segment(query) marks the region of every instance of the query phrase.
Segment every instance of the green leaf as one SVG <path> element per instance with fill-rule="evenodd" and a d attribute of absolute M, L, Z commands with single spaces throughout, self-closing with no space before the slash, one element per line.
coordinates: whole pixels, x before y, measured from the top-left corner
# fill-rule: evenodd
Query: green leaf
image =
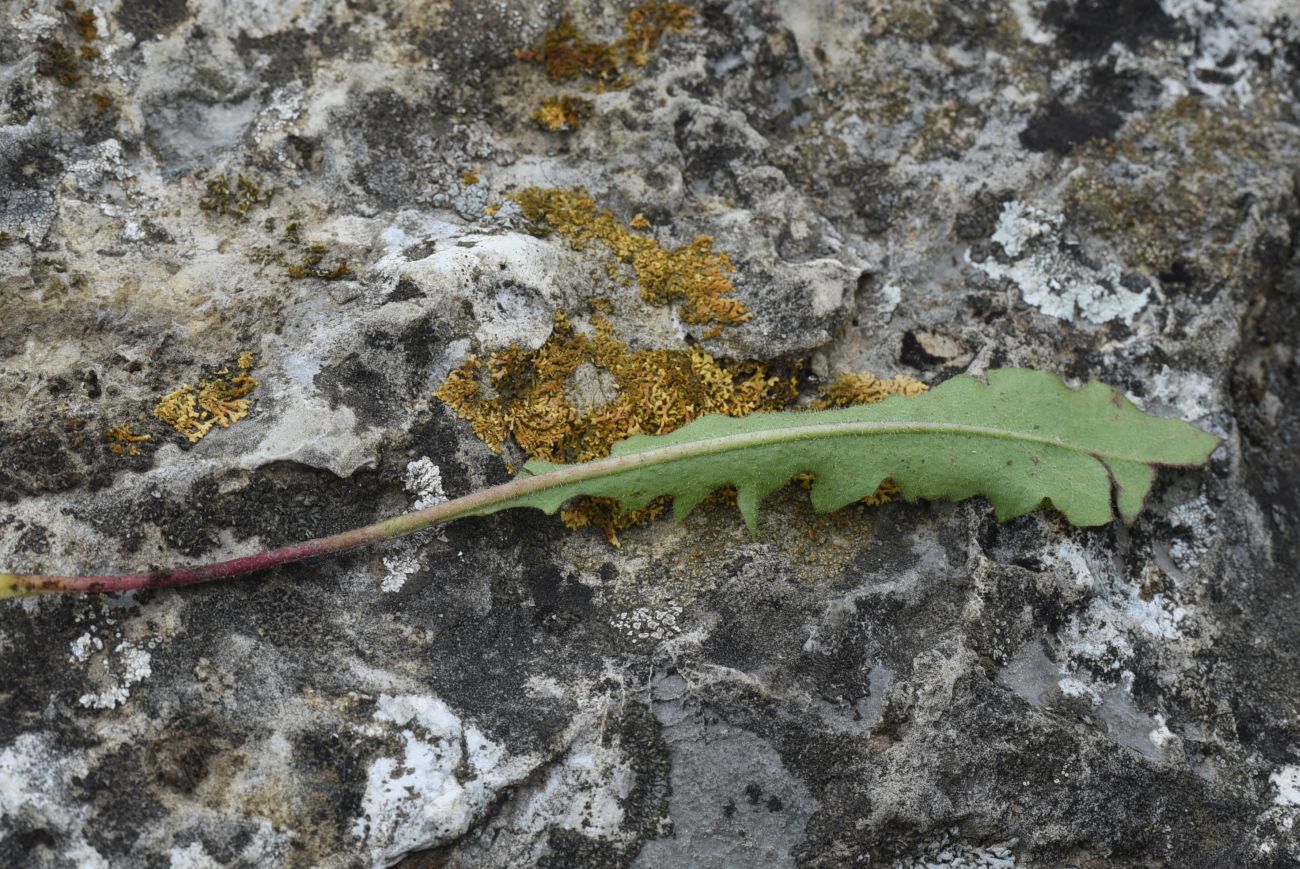
<path fill-rule="evenodd" d="M 813 472 L 812 503 L 818 511 L 834 510 L 873 493 L 882 481 L 891 477 L 906 499 L 963 499 L 982 494 L 992 503 L 1000 520 L 1011 519 L 1048 502 L 1075 525 L 1093 526 L 1112 521 L 1116 511 L 1131 523 L 1143 506 L 1158 467 L 1203 465 L 1220 440 L 1184 422 L 1145 414 L 1118 391 L 1096 381 L 1074 391 L 1052 374 L 1024 369 L 990 370 L 987 383 L 960 375 L 917 397 L 892 397 L 874 405 L 813 412 L 764 413 L 742 418 L 708 416 L 664 436 L 637 436 L 615 445 L 610 458 L 577 466 L 531 461 L 519 473 L 537 488 L 483 507 L 480 514 L 523 505 L 551 513 L 577 495 L 616 498 L 626 510 L 641 508 L 660 495 L 671 496 L 679 520 L 717 487 L 735 486 L 739 505 L 751 533 L 756 530 L 757 509 L 763 498 L 801 472 Z"/>
<path fill-rule="evenodd" d="M 610 457 L 573 466 L 531 461 L 509 482 L 350 531 L 207 565 L 113 575 L 62 576 L 0 573 L 0 598 L 44 593 L 111 592 L 185 585 L 228 579 L 409 534 L 439 522 L 516 507 L 535 507 L 551 513 L 577 495 L 617 498 L 625 509 L 641 508 L 660 495 L 671 495 L 679 519 L 716 488 L 733 485 L 748 528 L 756 533 L 757 508 L 764 497 L 802 471 L 816 474 L 811 500 L 818 511 L 833 510 L 873 493 L 884 478 L 892 478 L 907 499 L 962 499 L 981 494 L 992 502 L 1000 520 L 1018 516 L 1048 501 L 1076 525 L 1100 525 L 1112 519 L 1115 507 L 1126 521 L 1134 520 L 1151 488 L 1157 467 L 1203 465 L 1220 440 L 1184 422 L 1146 415 L 1115 389 L 1093 382 L 1075 392 L 1051 374 L 1019 369 L 989 371 L 987 384 L 967 376 L 957 377 L 922 395 L 840 410 L 759 414 L 742 418 L 707 416 L 665 436 L 636 436 L 616 445 Z"/>

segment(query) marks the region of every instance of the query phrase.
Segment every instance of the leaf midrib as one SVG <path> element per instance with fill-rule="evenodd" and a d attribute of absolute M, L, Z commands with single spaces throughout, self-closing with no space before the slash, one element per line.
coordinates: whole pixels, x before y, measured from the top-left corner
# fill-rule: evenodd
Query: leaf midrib
<path fill-rule="evenodd" d="M 573 465 L 560 465 L 557 469 L 514 481 L 498 488 L 517 487 L 511 498 L 535 494 L 554 488 L 646 467 L 762 446 L 839 437 L 903 434 L 959 434 L 1036 444 L 1071 451 L 1101 460 L 1118 460 L 1146 463 L 1145 459 L 1077 446 L 1063 440 L 1009 429 L 958 423 L 899 421 L 857 421 L 790 426 L 701 439 Z"/>

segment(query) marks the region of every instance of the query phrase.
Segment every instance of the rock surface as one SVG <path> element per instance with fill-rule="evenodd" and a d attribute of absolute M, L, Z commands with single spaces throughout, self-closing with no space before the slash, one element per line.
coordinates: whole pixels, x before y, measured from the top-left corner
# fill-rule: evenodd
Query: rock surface
<path fill-rule="evenodd" d="M 1070 529 L 1048 510 L 999 526 L 984 503 L 893 504 L 817 518 L 795 490 L 771 500 L 756 541 L 725 506 L 630 530 L 616 551 L 595 531 L 565 533 L 555 519 L 516 511 L 218 588 L 0 603 L 0 863 L 7 866 L 297 866 L 834 867 L 854 865 L 1283 867 L 1300 864 L 1300 525 L 1300 200 L 1300 15 L 1288 4 L 1156 2 L 700 2 L 687 32 L 666 35 L 622 88 L 587 94 L 592 113 L 575 132 L 547 133 L 529 117 L 559 87 L 514 54 L 568 15 L 591 38 L 617 39 L 627 7 L 547 2 L 107 2 L 85 7 L 7 0 L 0 16 L 0 388 L 0 566 L 14 571 L 80 572 L 223 558 L 351 527 L 506 478 L 506 467 L 431 392 L 468 354 L 545 341 L 555 310 L 580 311 L 599 295 L 625 341 L 772 361 L 806 360 L 806 387 L 847 369 L 939 379 L 1015 364 L 1117 384 L 1152 412 L 1183 417 L 1226 439 L 1207 470 L 1162 473 L 1152 504 L 1132 528 Z M 624 221 L 643 213 L 664 245 L 707 234 L 735 265 L 734 284 L 752 319 L 711 335 L 606 276 L 599 252 L 531 234 L 507 194 L 528 186 L 583 187 Z M 191 444 L 151 416 L 161 395 L 203 380 L 247 350 L 258 354 L 250 415 Z M 151 439 L 112 444 L 104 432 L 119 424 Z"/>

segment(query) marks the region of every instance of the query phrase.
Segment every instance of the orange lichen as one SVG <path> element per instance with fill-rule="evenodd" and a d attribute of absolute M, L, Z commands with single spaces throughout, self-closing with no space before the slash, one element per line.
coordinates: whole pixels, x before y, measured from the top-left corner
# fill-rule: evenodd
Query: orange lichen
<path fill-rule="evenodd" d="M 107 439 L 111 441 L 109 451 L 116 455 L 124 455 L 135 457 L 140 455 L 140 450 L 134 445 L 150 440 L 152 435 L 144 434 L 137 434 L 128 425 L 115 425 L 107 429 L 105 433 Z"/>
<path fill-rule="evenodd" d="M 250 409 L 249 395 L 259 383 L 246 371 L 253 365 L 253 357 L 249 352 L 239 356 L 240 372 L 232 375 L 228 368 L 223 368 L 215 373 L 212 378 L 202 380 L 197 388 L 185 383 L 163 397 L 153 410 L 155 416 L 194 443 L 206 436 L 214 426 L 224 428 L 246 417 Z"/>
<path fill-rule="evenodd" d="M 741 417 L 756 410 L 784 407 L 795 397 L 793 379 L 771 376 L 760 363 L 719 361 L 700 348 L 630 351 L 604 319 L 594 318 L 590 335 L 576 330 L 563 312 L 555 314 L 553 333 L 538 350 L 529 351 L 513 346 L 483 359 L 472 357 L 451 373 L 435 395 L 472 424 L 476 434 L 497 452 L 510 437 L 529 457 L 555 462 L 582 462 L 607 456 L 613 443 L 635 434 L 663 434 L 709 412 Z M 657 501 L 642 510 L 625 513 L 611 499 L 582 499 L 560 515 L 570 528 L 596 524 L 616 546 L 618 531 L 662 514 L 667 501 Z"/>
<path fill-rule="evenodd" d="M 516 51 L 517 59 L 540 64 L 552 81 L 570 81 L 580 77 L 593 80 L 599 90 L 622 88 L 630 83 L 624 70 L 625 63 L 643 67 L 665 33 L 685 31 L 695 14 L 693 10 L 681 3 L 652 0 L 636 7 L 629 12 L 624 23 L 624 38 L 613 42 L 592 41 L 582 34 L 567 15 L 554 27 L 546 30 L 536 47 Z"/>
<path fill-rule="evenodd" d="M 664 248 L 653 237 L 635 234 L 609 211 L 600 209 L 583 188 L 574 190 L 527 188 L 514 197 L 537 231 L 553 230 L 581 251 L 594 240 L 608 248 L 618 262 L 630 266 L 634 272 L 643 299 L 657 306 L 681 301 L 681 317 L 685 323 L 735 325 L 748 321 L 750 314 L 741 300 L 726 297 L 736 291 L 728 275 L 735 270 L 726 254 L 714 251 L 712 237 L 700 235 L 687 244 L 673 249 Z"/>
<path fill-rule="evenodd" d="M 583 120 L 591 114 L 593 103 L 589 100 L 580 97 L 566 96 L 553 96 L 546 98 L 540 108 L 531 116 L 542 128 L 550 132 L 573 131 L 579 128 Z"/>

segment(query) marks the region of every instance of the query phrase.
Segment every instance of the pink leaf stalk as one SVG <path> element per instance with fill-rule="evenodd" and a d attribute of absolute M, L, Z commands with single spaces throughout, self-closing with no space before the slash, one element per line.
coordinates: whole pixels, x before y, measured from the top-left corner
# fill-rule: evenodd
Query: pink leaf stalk
<path fill-rule="evenodd" d="M 570 494 L 574 484 L 598 478 L 616 476 L 658 464 L 729 449 L 731 442 L 724 438 L 715 438 L 572 465 L 548 465 L 545 474 L 531 471 L 532 462 L 513 480 L 420 510 L 356 529 L 255 554 L 201 566 L 160 569 L 130 574 L 87 576 L 65 576 L 0 572 L 0 598 L 57 593 L 111 593 L 182 586 L 239 578 L 281 565 L 333 554 L 403 536 L 443 522 L 472 515 L 483 515 L 512 507 L 533 506 L 552 513 Z M 565 492 L 543 504 L 537 499 L 552 490 Z"/>
<path fill-rule="evenodd" d="M 91 576 L 65 576 L 0 572 L 0 598 L 55 593 L 118 593 L 132 590 L 164 588 L 239 578 L 280 565 L 337 553 L 413 533 L 435 524 L 470 515 L 481 514 L 504 508 L 517 499 L 559 484 L 588 476 L 559 472 L 540 476 L 523 477 L 414 512 L 348 531 L 246 556 L 197 567 L 182 567 L 127 574 Z M 575 467 L 590 471 L 592 465 L 608 465 L 610 460 Z"/>

